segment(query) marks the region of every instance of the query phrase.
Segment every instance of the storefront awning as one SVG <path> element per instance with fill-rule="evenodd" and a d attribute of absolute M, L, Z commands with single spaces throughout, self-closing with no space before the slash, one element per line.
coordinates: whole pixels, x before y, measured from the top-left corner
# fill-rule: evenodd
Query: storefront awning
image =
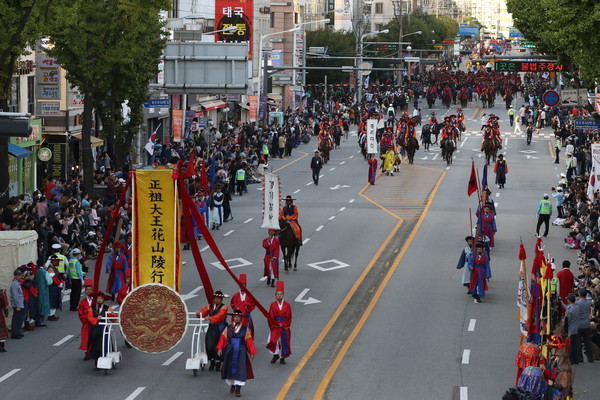
<path fill-rule="evenodd" d="M 206 110 L 207 111 L 213 110 L 226 107 L 226 103 L 220 100 L 210 100 L 212 101 L 208 101 L 200 103 Z"/>
<path fill-rule="evenodd" d="M 96 147 L 104 145 L 104 141 L 101 139 L 94 136 L 90 136 L 90 140 L 92 147 Z M 78 133 L 73 135 L 71 136 L 75 138 L 81 140 L 82 133 Z"/>
<path fill-rule="evenodd" d="M 8 143 L 8 153 L 14 156 L 18 159 L 22 159 L 31 156 L 32 152 L 28 150 L 11 143 Z"/>

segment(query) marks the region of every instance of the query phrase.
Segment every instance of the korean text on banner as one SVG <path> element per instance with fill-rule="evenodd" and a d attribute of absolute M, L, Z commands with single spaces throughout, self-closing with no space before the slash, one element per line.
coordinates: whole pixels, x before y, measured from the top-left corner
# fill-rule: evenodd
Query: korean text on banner
<path fill-rule="evenodd" d="M 134 287 L 149 283 L 162 284 L 170 287 L 179 293 L 181 264 L 179 240 L 179 202 L 175 182 L 170 169 L 158 170 L 149 169 L 135 171 L 133 198 L 133 235 L 134 239 L 132 257 L 133 271 L 132 275 Z"/>
<path fill-rule="evenodd" d="M 280 229 L 279 222 L 279 213 L 280 193 L 279 180 L 278 176 L 271 173 L 265 173 L 264 178 L 264 183 L 263 216 L 263 220 L 260 228 L 271 229 Z"/>
<path fill-rule="evenodd" d="M 258 101 L 258 96 L 254 95 L 250 95 L 252 96 L 248 96 L 249 100 L 249 116 L 250 122 L 255 122 L 257 121 Z"/>
<path fill-rule="evenodd" d="M 182 137 L 183 125 L 183 110 L 179 110 L 173 109 L 172 112 L 173 139 L 173 142 L 181 142 Z"/>
<path fill-rule="evenodd" d="M 588 189 L 587 191 L 589 198 L 593 198 L 593 194 L 600 188 L 600 144 L 592 144 L 591 146 L 592 164 L 592 168 L 588 185 Z"/>
<path fill-rule="evenodd" d="M 377 119 L 367 119 L 367 154 L 375 154 L 378 152 L 377 147 L 376 137 L 376 133 L 378 121 Z"/>
<path fill-rule="evenodd" d="M 253 0 L 215 0 L 215 29 L 217 32 L 215 35 L 215 42 L 229 42 L 248 43 L 248 59 L 252 60 L 252 54 L 253 10 Z M 237 28 L 232 30 L 220 31 L 232 27 Z"/>

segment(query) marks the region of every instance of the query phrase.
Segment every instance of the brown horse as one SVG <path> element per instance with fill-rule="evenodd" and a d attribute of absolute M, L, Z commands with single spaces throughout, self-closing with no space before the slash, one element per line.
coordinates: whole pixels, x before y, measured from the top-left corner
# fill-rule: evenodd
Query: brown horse
<path fill-rule="evenodd" d="M 486 160 L 486 164 L 489 165 L 490 163 L 490 159 L 492 159 L 494 163 L 496 160 L 498 148 L 497 142 L 494 139 L 490 138 L 485 138 L 482 144 L 482 149 L 485 153 Z"/>
<path fill-rule="evenodd" d="M 318 147 L 322 155 L 323 160 L 323 164 L 327 164 L 330 158 L 330 152 L 332 148 L 331 141 L 326 139 L 324 140 L 320 140 L 319 143 Z"/>

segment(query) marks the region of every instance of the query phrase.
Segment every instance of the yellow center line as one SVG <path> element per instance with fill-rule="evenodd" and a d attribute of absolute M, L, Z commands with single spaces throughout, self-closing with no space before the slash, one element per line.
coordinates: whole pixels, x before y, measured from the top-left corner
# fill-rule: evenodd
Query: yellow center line
<path fill-rule="evenodd" d="M 475 116 L 478 112 L 479 108 L 479 106 L 476 106 L 474 110 L 473 115 L 472 114 L 471 120 L 474 120 Z"/>
<path fill-rule="evenodd" d="M 441 175 L 432 191 L 428 201 L 421 215 L 405 244 L 392 265 L 364 313 L 354 329 L 339 351 L 334 361 L 325 375 L 318 388 L 314 398 L 318 400 L 322 399 L 327 388 L 332 378 L 353 342 L 362 329 L 364 325 L 378 301 L 381 295 L 387 286 L 399 263 L 401 261 L 415 236 L 427 213 L 430 206 L 441 183 L 447 172 L 443 171 Z"/>
<path fill-rule="evenodd" d="M 553 159 L 555 159 L 555 155 L 552 144 L 549 140 L 548 144 L 550 155 Z"/>
<path fill-rule="evenodd" d="M 280 171 L 285 168 L 286 168 L 295 163 L 308 156 L 308 155 L 309 154 L 299 150 L 295 150 L 298 152 L 304 155 L 288 163 L 273 171 L 271 172 L 274 173 L 278 172 Z"/>

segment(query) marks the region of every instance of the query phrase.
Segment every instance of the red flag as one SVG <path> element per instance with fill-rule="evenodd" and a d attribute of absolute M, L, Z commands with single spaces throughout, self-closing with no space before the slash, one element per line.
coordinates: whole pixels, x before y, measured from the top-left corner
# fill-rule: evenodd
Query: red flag
<path fill-rule="evenodd" d="M 186 169 L 186 171 L 184 177 L 192 177 L 192 176 L 196 175 L 195 164 L 195 159 L 196 151 L 192 150 Z"/>
<path fill-rule="evenodd" d="M 474 160 L 472 163 L 472 168 L 470 178 L 468 184 L 468 189 L 467 193 L 469 197 L 470 196 L 475 192 L 477 191 L 477 181 L 475 169 L 474 164 Z"/>
<path fill-rule="evenodd" d="M 207 190 L 209 185 L 204 162 L 204 159 L 202 159 L 201 167 L 200 180 L 200 184 L 201 188 Z"/>

